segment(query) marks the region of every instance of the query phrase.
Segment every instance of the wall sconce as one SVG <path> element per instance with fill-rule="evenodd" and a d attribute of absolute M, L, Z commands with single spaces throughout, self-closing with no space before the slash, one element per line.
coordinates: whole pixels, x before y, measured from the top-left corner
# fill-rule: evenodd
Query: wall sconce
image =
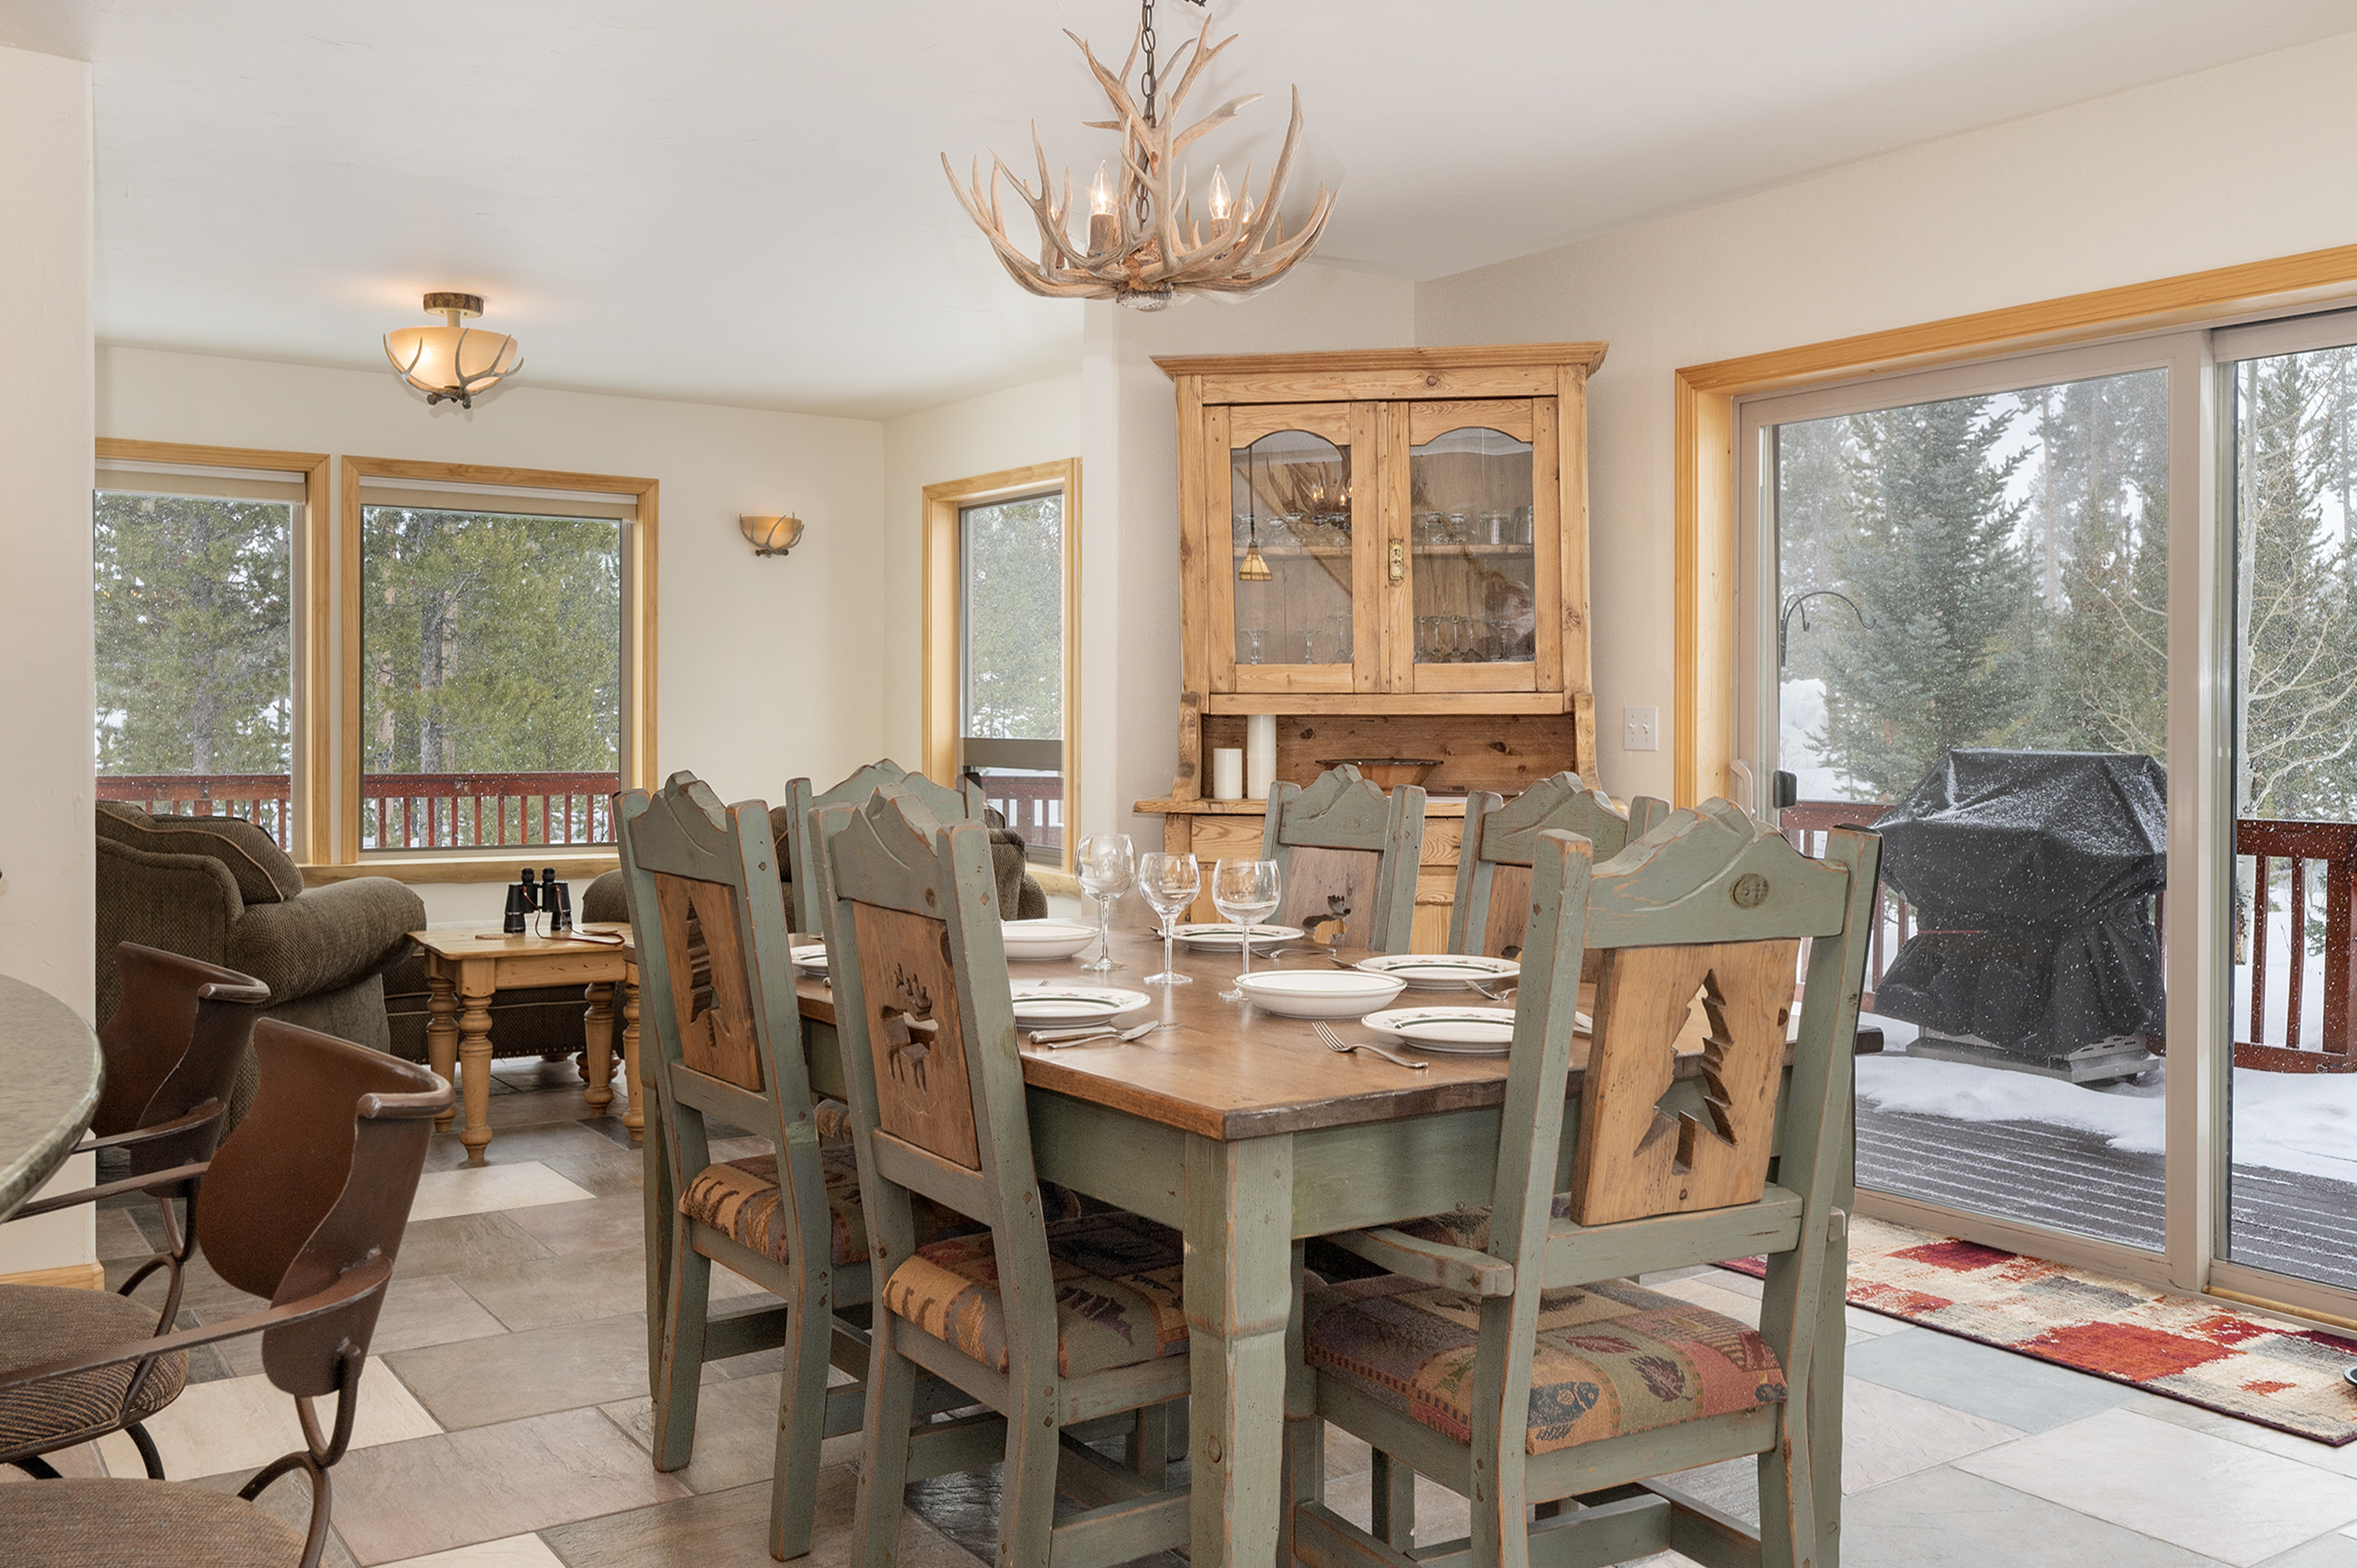
<path fill-rule="evenodd" d="M 759 516 L 739 514 L 740 532 L 760 557 L 786 555 L 802 538 L 804 524 L 801 519 L 791 516 Z"/>

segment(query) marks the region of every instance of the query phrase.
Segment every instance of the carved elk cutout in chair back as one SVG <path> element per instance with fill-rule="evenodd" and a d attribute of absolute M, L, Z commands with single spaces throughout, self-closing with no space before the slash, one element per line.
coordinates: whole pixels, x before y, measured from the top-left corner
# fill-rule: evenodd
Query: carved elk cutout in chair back
<path fill-rule="evenodd" d="M 837 1027 L 868 1215 L 877 1291 L 853 1561 L 866 1568 L 888 1568 L 900 1525 L 903 1487 L 945 1425 L 909 1426 L 919 1368 L 1005 1416 L 1003 1445 L 986 1457 L 971 1446 L 946 1468 L 971 1468 L 1004 1456 L 998 1562 L 1002 1568 L 1122 1563 L 1184 1543 L 1187 1492 L 1162 1487 L 1159 1409 L 1187 1392 L 1180 1237 L 1130 1214 L 1068 1211 L 1050 1225 L 1035 1161 L 987 829 L 979 820 L 942 823 L 913 792 L 882 787 L 862 805 L 823 808 L 812 816 L 835 907 L 830 928 Z M 1128 1470 L 1088 1450 L 1065 1430 L 1082 1420 L 1154 1411 L 1132 1424 Z M 1078 1466 L 1122 1499 L 1060 1527 L 1054 1514 L 1060 1467 Z M 914 1220 L 919 1198 L 988 1223 L 989 1232 L 919 1242 Z"/>
<path fill-rule="evenodd" d="M 888 758 L 866 765 L 831 788 L 818 792 L 808 777 L 793 779 L 787 787 L 791 822 L 788 837 L 794 931 L 823 935 L 828 929 L 832 901 L 824 889 L 824 868 L 811 820 L 813 811 L 828 807 L 863 804 L 878 789 L 892 788 L 909 791 L 940 822 L 983 821 L 986 805 L 979 784 L 968 779 L 954 789 L 936 783 L 921 773 L 906 770 Z"/>
<path fill-rule="evenodd" d="M 1565 771 L 1536 782 L 1509 803 L 1491 791 L 1473 791 L 1468 796 L 1448 940 L 1449 952 L 1519 958 L 1529 917 L 1536 835 L 1549 830 L 1566 832 L 1588 840 L 1595 863 L 1606 862 L 1670 813 L 1668 803 L 1647 797 L 1635 798 L 1625 814 L 1600 790 L 1585 787 L 1577 774 Z"/>
<path fill-rule="evenodd" d="M 1419 858 L 1425 826 L 1425 790 L 1404 784 L 1388 794 L 1346 763 L 1327 771 L 1307 788 L 1282 782 L 1270 790 L 1261 857 L 1280 864 L 1283 897 L 1273 919 L 1299 927 L 1315 941 L 1379 951 L 1404 952 L 1409 948 Z"/>

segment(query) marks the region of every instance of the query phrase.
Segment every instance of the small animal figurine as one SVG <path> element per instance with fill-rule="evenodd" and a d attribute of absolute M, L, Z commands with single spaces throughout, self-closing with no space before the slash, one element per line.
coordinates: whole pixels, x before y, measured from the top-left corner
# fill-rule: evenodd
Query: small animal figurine
<path fill-rule="evenodd" d="M 1305 935 L 1310 941 L 1331 946 L 1341 940 L 1347 920 L 1351 911 L 1342 895 L 1329 895 L 1327 900 L 1329 912 L 1308 918 L 1304 925 Z"/>

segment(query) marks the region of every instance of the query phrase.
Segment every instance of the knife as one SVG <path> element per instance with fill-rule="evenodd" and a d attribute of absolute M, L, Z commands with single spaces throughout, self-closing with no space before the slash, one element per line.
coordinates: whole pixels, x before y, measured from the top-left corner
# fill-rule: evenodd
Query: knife
<path fill-rule="evenodd" d="M 1034 1032 L 1028 1036 L 1032 1044 L 1050 1049 L 1094 1039 L 1114 1037 L 1122 1042 L 1131 1042 L 1169 1025 L 1169 1020 L 1156 1020 L 1119 1033 L 1109 1027 L 1045 1033 Z"/>

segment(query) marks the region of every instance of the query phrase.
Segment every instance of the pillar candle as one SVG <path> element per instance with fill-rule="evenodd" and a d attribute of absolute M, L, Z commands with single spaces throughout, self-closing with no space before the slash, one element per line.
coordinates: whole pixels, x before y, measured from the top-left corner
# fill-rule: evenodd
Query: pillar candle
<path fill-rule="evenodd" d="M 1236 747 L 1214 747 L 1212 753 L 1212 799 L 1222 801 L 1238 800 L 1243 798 L 1244 772 L 1243 749 Z"/>
<path fill-rule="evenodd" d="M 1275 716 L 1272 714 L 1255 714 L 1248 716 L 1246 744 L 1246 799 L 1266 800 L 1275 779 L 1276 766 Z"/>

